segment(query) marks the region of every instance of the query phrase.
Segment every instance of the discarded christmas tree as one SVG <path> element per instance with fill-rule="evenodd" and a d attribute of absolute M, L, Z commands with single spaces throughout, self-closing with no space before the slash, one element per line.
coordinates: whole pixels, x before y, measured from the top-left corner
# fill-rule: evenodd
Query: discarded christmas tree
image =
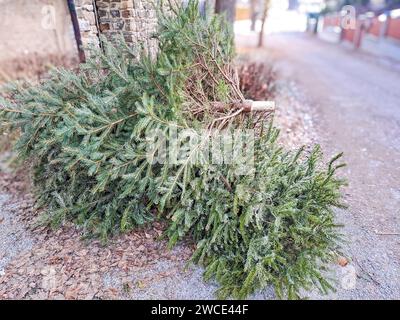
<path fill-rule="evenodd" d="M 110 235 L 130 230 L 154 219 L 166 219 L 170 225 L 166 232 L 171 246 L 184 237 L 190 237 L 198 244 L 192 260 L 204 266 L 206 279 L 216 278 L 220 284 L 219 296 L 243 298 L 271 283 L 280 297 L 297 298 L 301 289 L 317 286 L 325 292 L 331 286 L 319 272 L 334 258 L 339 240 L 332 208 L 340 205 L 340 188 L 343 182 L 335 177 L 337 156 L 324 168 L 321 164 L 321 154 L 318 146 L 308 155 L 302 151 L 286 152 L 276 144 L 278 133 L 268 116 L 272 111 L 262 105 L 263 112 L 254 112 L 254 105 L 242 97 L 234 64 L 234 50 L 231 34 L 221 17 L 212 15 L 200 16 L 196 1 L 190 1 L 186 8 L 173 9 L 174 15 L 159 13 L 159 49 L 156 57 L 150 58 L 146 53 L 129 48 L 122 39 L 113 45 L 104 41 L 105 53 L 97 52 L 94 59 L 83 65 L 79 73 L 63 70 L 56 70 L 51 79 L 38 86 L 15 86 L 11 99 L 1 101 L 0 119 L 7 130 L 20 129 L 21 135 L 15 146 L 21 157 L 32 162 L 38 204 L 45 209 L 44 221 L 56 227 L 68 219 L 83 227 L 86 235 L 106 239 Z M 230 143 L 229 161 L 219 161 L 220 154 L 209 156 L 209 139 L 234 136 L 238 132 L 249 131 L 244 144 L 254 152 L 242 154 Z M 174 145 L 184 152 L 173 159 Z M 182 131 L 186 133 L 176 140 L 171 133 Z M 188 136 L 194 137 L 187 145 Z"/>

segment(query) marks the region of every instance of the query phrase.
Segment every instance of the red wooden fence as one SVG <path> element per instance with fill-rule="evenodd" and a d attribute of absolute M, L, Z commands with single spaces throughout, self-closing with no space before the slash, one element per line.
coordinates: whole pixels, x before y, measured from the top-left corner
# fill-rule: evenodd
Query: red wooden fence
<path fill-rule="evenodd" d="M 387 36 L 394 39 L 399 40 L 400 40 L 400 18 L 395 18 L 397 19 L 389 19 L 388 24 L 386 35 Z"/>
<path fill-rule="evenodd" d="M 398 40 L 400 41 L 400 17 L 391 18 L 390 14 L 385 18 L 388 20 L 383 20 L 376 17 L 369 18 L 369 27 L 366 31 L 365 26 L 362 34 L 367 34 L 372 35 L 378 37 L 382 36 L 388 38 Z M 357 18 L 356 29 L 342 29 L 342 40 L 357 44 L 354 42 L 360 42 L 355 39 L 356 34 L 361 34 L 359 32 L 364 20 Z M 324 16 L 323 23 L 323 28 L 326 29 L 332 27 L 341 27 L 341 17 L 339 13 L 331 14 Z"/>

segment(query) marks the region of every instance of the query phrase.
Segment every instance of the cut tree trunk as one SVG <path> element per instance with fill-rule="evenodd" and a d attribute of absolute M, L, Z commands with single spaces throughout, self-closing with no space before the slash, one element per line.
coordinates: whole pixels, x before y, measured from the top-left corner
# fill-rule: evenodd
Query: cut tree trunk
<path fill-rule="evenodd" d="M 230 103 L 220 102 L 214 102 L 212 103 L 213 109 L 214 107 L 216 111 L 224 111 L 228 109 L 235 109 L 237 110 L 242 109 L 244 113 L 245 112 L 266 112 L 270 111 L 270 112 L 274 111 L 275 106 L 275 102 L 273 101 L 260 101 L 246 100 L 244 101 L 235 101 Z"/>

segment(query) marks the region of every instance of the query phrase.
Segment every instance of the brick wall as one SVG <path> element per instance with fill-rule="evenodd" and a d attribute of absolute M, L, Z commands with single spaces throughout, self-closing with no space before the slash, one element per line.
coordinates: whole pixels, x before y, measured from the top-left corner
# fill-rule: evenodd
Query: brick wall
<path fill-rule="evenodd" d="M 75 0 L 83 42 L 85 45 L 89 43 L 99 43 L 98 35 L 103 34 L 110 40 L 118 34 L 122 33 L 126 41 L 133 44 L 142 42 L 145 48 L 154 53 L 156 49 L 156 40 L 150 37 L 156 29 L 157 25 L 156 13 L 152 5 L 150 0 Z"/>
<path fill-rule="evenodd" d="M 74 1 L 77 13 L 79 24 L 83 45 L 86 46 L 89 44 L 99 45 L 98 31 L 94 5 L 95 1 L 91 0 L 76 0 Z"/>

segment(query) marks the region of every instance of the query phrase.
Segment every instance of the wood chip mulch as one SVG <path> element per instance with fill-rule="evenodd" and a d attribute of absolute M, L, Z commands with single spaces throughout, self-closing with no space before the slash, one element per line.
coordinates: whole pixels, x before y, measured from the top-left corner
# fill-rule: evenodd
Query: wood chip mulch
<path fill-rule="evenodd" d="M 160 260 L 171 262 L 175 267 L 166 273 L 182 272 L 181 267 L 189 258 L 192 252 L 192 246 L 187 245 L 171 251 L 167 249 L 165 241 L 158 240 L 165 227 L 160 223 L 155 223 L 150 227 L 113 238 L 106 246 L 95 240 L 83 241 L 79 230 L 71 224 L 55 231 L 44 227 L 34 228 L 32 222 L 37 213 L 33 211 L 33 198 L 29 192 L 29 185 L 26 178 L 26 172 L 21 171 L 16 174 L 0 173 L 0 192 L 12 195 L 7 207 L 33 240 L 34 244 L 30 250 L 22 252 L 12 259 L 0 275 L 0 299 L 115 299 L 127 297 L 127 293 L 134 288 L 144 288 L 148 282 L 154 281 L 169 275 L 164 272 L 155 271 L 148 276 L 148 270 Z M 141 274 L 146 275 L 141 278 Z"/>

